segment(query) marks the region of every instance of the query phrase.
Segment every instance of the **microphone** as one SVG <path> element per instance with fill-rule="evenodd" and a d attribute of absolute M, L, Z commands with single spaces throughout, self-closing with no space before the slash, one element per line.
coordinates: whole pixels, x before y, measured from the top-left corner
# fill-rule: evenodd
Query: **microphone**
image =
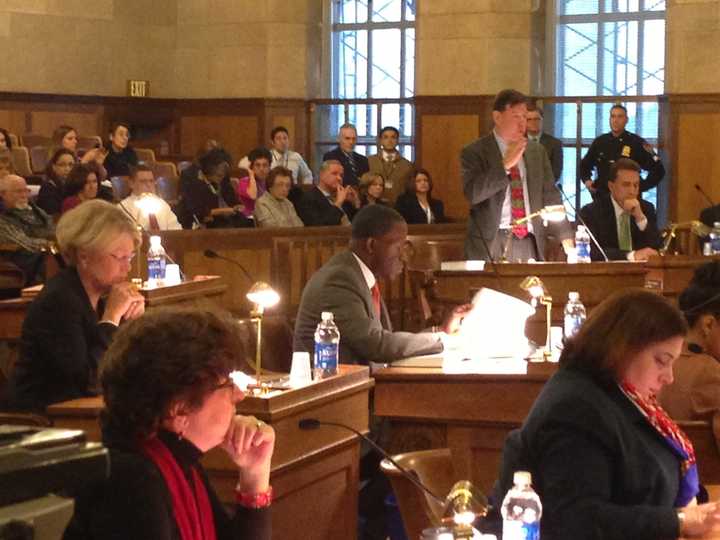
<path fill-rule="evenodd" d="M 340 423 L 321 421 L 315 418 L 303 418 L 298 423 L 298 427 L 302 430 L 314 430 L 324 426 L 333 426 L 345 429 L 355 434 L 372 446 L 372 448 L 396 467 L 404 477 L 411 481 L 414 485 L 422 490 L 436 501 L 444 505 L 445 499 L 435 494 L 421 482 L 413 472 L 409 471 L 400 465 L 381 447 L 366 435 L 348 425 Z"/>
<path fill-rule="evenodd" d="M 206 249 L 203 253 L 204 256 L 208 258 L 220 259 L 230 263 L 238 267 L 242 272 L 251 285 L 255 281 L 241 263 L 233 259 L 223 256 L 211 249 Z"/>
<path fill-rule="evenodd" d="M 694 184 L 695 189 L 709 202 L 710 206 L 715 206 L 715 204 L 713 201 L 706 192 L 702 189 L 700 185 L 696 183 L 697 184 Z"/>
<path fill-rule="evenodd" d="M 554 184 L 556 189 L 558 190 L 562 197 L 564 201 L 568 204 L 575 214 L 577 220 L 579 220 L 586 230 L 593 243 L 597 248 L 603 257 L 605 262 L 609 262 L 609 258 L 604 250 L 600 245 L 595 236 L 573 204 L 569 197 L 565 193 L 561 185 L 559 184 Z"/>

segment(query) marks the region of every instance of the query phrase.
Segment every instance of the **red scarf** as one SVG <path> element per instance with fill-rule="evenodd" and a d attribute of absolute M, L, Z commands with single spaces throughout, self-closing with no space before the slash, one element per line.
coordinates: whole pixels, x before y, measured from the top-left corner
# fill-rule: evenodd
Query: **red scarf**
<path fill-rule="evenodd" d="M 190 485 L 173 455 L 159 438 L 154 437 L 142 443 L 141 447 L 142 451 L 158 468 L 163 476 L 171 496 L 175 520 L 182 540 L 216 540 L 216 535 L 213 515 L 207 491 L 196 469 L 191 466 L 193 487 Z"/>

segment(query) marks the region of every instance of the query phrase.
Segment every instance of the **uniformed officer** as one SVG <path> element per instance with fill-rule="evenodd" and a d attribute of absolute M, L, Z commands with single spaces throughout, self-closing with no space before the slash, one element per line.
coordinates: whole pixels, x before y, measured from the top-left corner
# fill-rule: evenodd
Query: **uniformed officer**
<path fill-rule="evenodd" d="M 611 132 L 603 134 L 594 140 L 585 156 L 581 159 L 580 170 L 581 179 L 593 196 L 597 193 L 608 193 L 608 179 L 611 166 L 618 159 L 622 157 L 631 159 L 638 163 L 643 170 L 647 172 L 646 178 L 641 180 L 640 187 L 641 193 L 656 187 L 665 175 L 665 170 L 659 157 L 648 142 L 640 136 L 625 130 L 628 119 L 626 107 L 620 104 L 614 104 L 610 111 L 610 124 Z M 597 175 L 593 182 L 592 173 L 596 167 Z"/>

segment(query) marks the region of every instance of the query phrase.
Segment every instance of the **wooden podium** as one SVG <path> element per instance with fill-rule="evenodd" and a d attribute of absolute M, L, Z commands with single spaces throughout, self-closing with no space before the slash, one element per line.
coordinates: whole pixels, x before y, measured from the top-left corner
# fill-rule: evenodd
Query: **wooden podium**
<path fill-rule="evenodd" d="M 276 444 L 272 461 L 271 480 L 275 497 L 273 505 L 273 538 L 307 540 L 352 539 L 356 537 L 360 442 L 352 432 L 334 427 L 321 427 L 314 431 L 300 431 L 298 421 L 305 418 L 344 423 L 362 432 L 369 430 L 369 393 L 374 384 L 367 367 L 342 365 L 338 375 L 304 387 L 257 397 L 249 396 L 239 403 L 237 409 L 240 414 L 253 415 L 274 427 L 276 434 Z M 86 430 L 89 440 L 100 441 L 98 419 L 103 407 L 102 397 L 79 399 L 51 405 L 46 412 L 55 426 Z M 237 469 L 222 450 L 214 449 L 204 456 L 203 463 L 212 484 L 223 502 L 234 503 L 234 489 L 237 479 Z"/>
<path fill-rule="evenodd" d="M 552 324 L 562 326 L 563 312 L 570 291 L 579 291 L 581 300 L 589 312 L 612 292 L 631 287 L 644 287 L 646 270 L 644 264 L 625 262 L 599 262 L 588 264 L 573 264 L 552 262 L 534 263 L 498 263 L 494 265 L 486 263 L 484 271 L 411 270 L 411 279 L 423 281 L 422 285 L 414 289 L 419 291 L 419 296 L 426 295 L 425 299 L 431 306 L 435 299 L 443 304 L 468 302 L 478 288 L 488 287 L 529 302 L 529 295 L 519 287 L 525 277 L 535 275 L 541 279 L 553 300 Z M 539 309 L 528 320 L 526 335 L 539 344 L 545 343 L 546 329 L 545 309 Z M 421 303 L 424 298 L 417 298 Z"/>
<path fill-rule="evenodd" d="M 529 363 L 528 375 L 445 374 L 438 368 L 385 368 L 375 372 L 374 410 L 376 415 L 390 419 L 393 443 L 390 453 L 446 447 L 451 448 L 457 478 L 468 479 L 486 494 L 490 492 L 497 477 L 504 440 L 509 432 L 521 425 L 543 386 L 556 369 L 557 365 L 544 363 L 535 364 Z"/>
<path fill-rule="evenodd" d="M 676 302 L 680 294 L 688 285 L 696 268 L 704 264 L 718 260 L 718 257 L 698 255 L 694 256 L 674 255 L 666 255 L 659 257 L 652 257 L 645 263 L 646 271 L 646 287 L 657 291 Z"/>

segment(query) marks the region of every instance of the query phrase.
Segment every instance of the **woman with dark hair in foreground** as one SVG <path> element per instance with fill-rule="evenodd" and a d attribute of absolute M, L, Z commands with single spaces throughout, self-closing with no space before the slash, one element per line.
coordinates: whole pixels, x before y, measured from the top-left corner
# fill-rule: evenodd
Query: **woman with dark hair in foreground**
<path fill-rule="evenodd" d="M 511 433 L 504 447 L 500 478 L 494 496 L 501 501 L 511 482 L 514 470 L 528 470 L 543 504 L 541 528 L 543 540 L 611 539 L 660 540 L 682 537 L 702 537 L 720 522 L 720 515 L 715 503 L 696 505 L 699 483 L 693 447 L 686 436 L 658 405 L 655 395 L 673 380 L 673 363 L 681 353 L 686 325 L 681 313 L 660 295 L 642 290 L 618 292 L 596 308 L 576 336 L 568 341 L 561 356 L 559 370 L 546 384 L 521 428 Z"/>
<path fill-rule="evenodd" d="M 235 415 L 235 404 L 244 397 L 229 375 L 242 361 L 242 345 L 233 321 L 227 316 L 197 309 L 152 312 L 120 329 L 105 358 L 101 379 L 106 408 L 102 418 L 104 444 L 110 449 L 111 473 L 107 481 L 89 490 L 76 500 L 76 511 L 64 539 L 200 540 L 227 539 L 269 539 L 272 491 L 269 484 L 270 464 L 275 438 L 273 428 L 254 418 Z M 216 495 L 199 460 L 203 454 L 219 445 L 238 467 L 235 516 L 229 517 Z"/>

